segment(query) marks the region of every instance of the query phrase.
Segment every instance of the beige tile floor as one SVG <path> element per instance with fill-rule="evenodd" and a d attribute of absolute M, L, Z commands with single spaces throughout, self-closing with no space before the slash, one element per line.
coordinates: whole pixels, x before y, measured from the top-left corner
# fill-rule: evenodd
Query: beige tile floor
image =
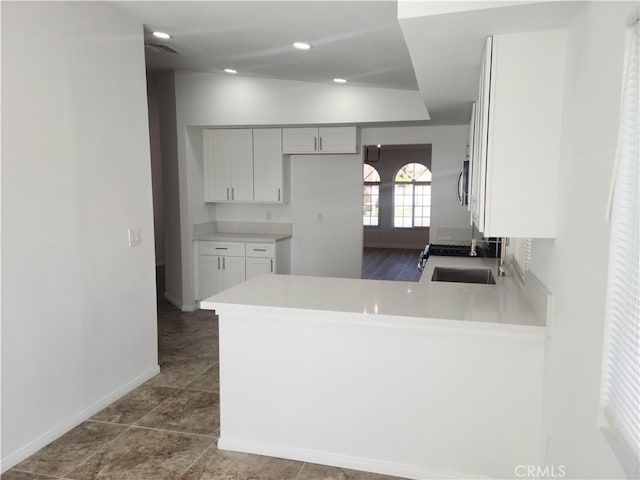
<path fill-rule="evenodd" d="M 1 476 L 2 480 L 39 480 L 54 479 L 77 480 L 323 480 L 394 480 L 390 477 L 374 474 L 262 456 L 220 451 L 215 447 L 219 432 L 219 402 L 217 320 L 210 311 L 183 313 L 163 301 L 158 308 L 159 361 L 161 373 L 47 446 Z"/>

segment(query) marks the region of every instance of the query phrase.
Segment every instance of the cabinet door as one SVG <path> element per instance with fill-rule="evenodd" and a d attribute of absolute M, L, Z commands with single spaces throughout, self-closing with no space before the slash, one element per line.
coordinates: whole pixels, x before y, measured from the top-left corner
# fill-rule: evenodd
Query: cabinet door
<path fill-rule="evenodd" d="M 490 98 L 491 85 L 492 37 L 489 37 L 486 42 L 481 71 L 477 109 L 476 125 L 477 135 L 474 151 L 472 171 L 473 171 L 471 195 L 471 209 L 473 221 L 480 232 L 484 232 L 485 228 L 486 194 L 489 126 Z"/>
<path fill-rule="evenodd" d="M 248 257 L 246 260 L 246 276 L 247 280 L 257 275 L 267 273 L 274 273 L 275 269 L 275 262 L 273 258 L 260 258 Z"/>
<path fill-rule="evenodd" d="M 355 127 L 322 127 L 318 129 L 319 131 L 319 146 L 318 150 L 327 153 L 357 153 L 356 136 L 357 131 Z"/>
<path fill-rule="evenodd" d="M 293 154 L 300 153 L 315 153 L 318 149 L 318 128 L 285 128 L 282 130 L 283 142 L 283 153 Z"/>
<path fill-rule="evenodd" d="M 217 202 L 230 200 L 231 175 L 230 164 L 230 147 L 228 131 L 224 130 L 218 130 L 204 129 L 203 134 L 204 181 L 204 197 L 206 202 Z"/>
<path fill-rule="evenodd" d="M 253 187 L 253 180 L 254 176 L 253 165 L 253 152 L 252 129 L 235 129 L 227 131 L 229 145 L 230 173 L 231 201 L 249 202 L 254 200 Z"/>
<path fill-rule="evenodd" d="M 220 273 L 219 266 L 221 266 L 221 257 L 217 256 L 201 255 L 199 257 L 199 285 L 198 300 L 203 300 L 217 293 L 221 290 L 220 285 Z"/>
<path fill-rule="evenodd" d="M 222 290 L 225 290 L 245 280 L 245 257 L 222 257 Z"/>
<path fill-rule="evenodd" d="M 283 166 L 282 143 L 282 129 L 254 129 L 253 133 L 254 175 L 254 200 L 257 202 L 266 202 L 283 203 Z"/>

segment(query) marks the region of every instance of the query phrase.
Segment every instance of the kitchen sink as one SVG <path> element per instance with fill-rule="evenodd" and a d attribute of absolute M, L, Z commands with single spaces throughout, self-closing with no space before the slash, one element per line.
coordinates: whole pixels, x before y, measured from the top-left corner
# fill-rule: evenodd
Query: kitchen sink
<path fill-rule="evenodd" d="M 488 268 L 480 269 L 464 269 L 440 267 L 435 267 L 433 275 L 431 279 L 433 281 L 484 284 L 496 284 L 492 271 Z"/>

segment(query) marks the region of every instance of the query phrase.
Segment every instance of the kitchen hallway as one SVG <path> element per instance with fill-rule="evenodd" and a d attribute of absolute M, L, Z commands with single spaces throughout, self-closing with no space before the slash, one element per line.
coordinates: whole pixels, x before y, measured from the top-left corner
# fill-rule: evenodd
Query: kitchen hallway
<path fill-rule="evenodd" d="M 232 478 L 242 480 L 393 480 L 392 477 L 269 457 L 240 453 L 219 451 L 216 446 L 219 429 L 218 327 L 217 317 L 209 311 L 181 312 L 159 296 L 158 311 L 159 360 L 161 373 L 31 456 L 1 476 L 2 480 L 123 480 L 220 480 Z M 260 392 L 246 392 L 260 401 Z"/>

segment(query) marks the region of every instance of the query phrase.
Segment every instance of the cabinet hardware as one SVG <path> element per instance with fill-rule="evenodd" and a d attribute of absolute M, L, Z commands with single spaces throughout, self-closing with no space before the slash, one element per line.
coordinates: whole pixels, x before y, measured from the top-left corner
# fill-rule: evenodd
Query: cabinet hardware
<path fill-rule="evenodd" d="M 314 151 L 317 151 L 317 137 L 314 137 Z"/>
<path fill-rule="evenodd" d="M 228 186 L 226 190 L 227 192 L 227 200 L 228 200 L 230 199 L 229 188 Z"/>
<path fill-rule="evenodd" d="M 282 189 L 278 188 L 278 201 L 281 201 L 281 190 Z"/>
<path fill-rule="evenodd" d="M 215 247 L 216 250 L 228 250 L 228 247 Z"/>
<path fill-rule="evenodd" d="M 270 268 L 272 274 L 274 270 L 273 267 L 273 259 L 270 259 Z"/>
<path fill-rule="evenodd" d="M 234 189 L 232 186 L 231 191 L 231 199 L 234 200 L 235 198 Z"/>
<path fill-rule="evenodd" d="M 322 151 L 322 138 L 320 135 L 319 140 L 319 150 Z"/>
<path fill-rule="evenodd" d="M 257 252 L 258 251 L 262 252 L 266 252 L 267 250 L 263 248 L 254 248 L 253 250 Z"/>
<path fill-rule="evenodd" d="M 217 258 L 218 270 L 220 270 L 220 257 Z"/>
<path fill-rule="evenodd" d="M 226 268 L 226 257 L 222 257 L 223 263 L 223 270 L 227 269 Z"/>

